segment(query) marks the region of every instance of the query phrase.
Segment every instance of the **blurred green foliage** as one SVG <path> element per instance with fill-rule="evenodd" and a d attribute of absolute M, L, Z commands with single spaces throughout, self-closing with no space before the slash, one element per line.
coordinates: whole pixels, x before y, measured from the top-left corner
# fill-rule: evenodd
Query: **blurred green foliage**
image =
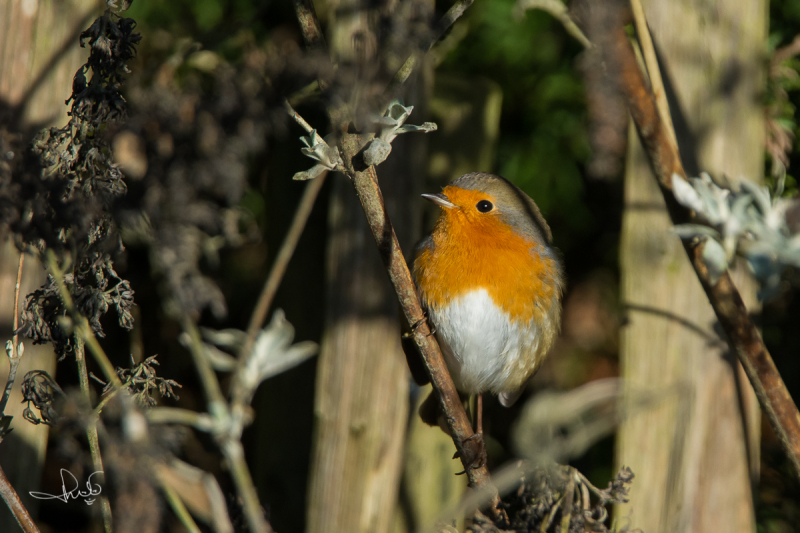
<path fill-rule="evenodd" d="M 794 176 L 800 162 L 798 151 L 800 147 L 800 138 L 798 134 L 798 121 L 796 112 L 800 103 L 800 56 L 793 56 L 782 62 L 777 72 L 773 71 L 768 81 L 765 103 L 769 112 L 768 117 L 772 120 L 790 136 L 792 150 L 788 155 L 789 162 L 784 193 L 785 197 L 796 196 L 798 191 L 796 178 Z M 800 3 L 796 0 L 772 0 L 770 4 L 770 31 L 767 45 L 770 56 L 777 50 L 790 44 L 800 31 Z M 772 161 L 768 155 L 767 182 L 774 187 L 774 178 L 770 177 Z"/>

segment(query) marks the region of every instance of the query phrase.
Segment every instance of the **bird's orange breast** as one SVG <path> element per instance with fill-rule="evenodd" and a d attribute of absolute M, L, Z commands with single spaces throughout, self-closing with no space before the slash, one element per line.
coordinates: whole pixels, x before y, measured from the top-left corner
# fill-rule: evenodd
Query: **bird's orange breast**
<path fill-rule="evenodd" d="M 495 304 L 508 314 L 512 321 L 525 324 L 533 320 L 540 321 L 551 306 L 557 291 L 555 279 L 557 266 L 554 259 L 544 253 L 544 244 L 533 242 L 517 233 L 496 214 L 487 214 L 459 209 L 443 209 L 432 236 L 433 246 L 420 248 L 414 264 L 414 272 L 417 284 L 427 307 L 440 310 L 456 298 L 478 289 L 485 289 Z M 460 205 L 471 205 L 487 196 L 483 193 L 449 187 L 443 191 L 451 201 Z"/>

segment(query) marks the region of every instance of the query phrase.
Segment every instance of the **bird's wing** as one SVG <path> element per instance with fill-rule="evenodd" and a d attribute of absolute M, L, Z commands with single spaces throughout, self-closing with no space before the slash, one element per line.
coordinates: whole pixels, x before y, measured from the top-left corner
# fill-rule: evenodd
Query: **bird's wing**
<path fill-rule="evenodd" d="M 407 325 L 403 319 L 403 334 L 401 338 L 401 345 L 405 354 L 410 371 L 415 382 L 421 386 L 430 383 L 430 377 L 423 361 L 420 353 L 416 344 L 411 336 L 411 327 L 414 325 Z M 433 246 L 433 240 L 429 235 L 419 241 L 414 248 L 414 258 L 416 258 L 423 249 Z M 427 318 L 427 311 L 423 302 L 423 308 Z"/>

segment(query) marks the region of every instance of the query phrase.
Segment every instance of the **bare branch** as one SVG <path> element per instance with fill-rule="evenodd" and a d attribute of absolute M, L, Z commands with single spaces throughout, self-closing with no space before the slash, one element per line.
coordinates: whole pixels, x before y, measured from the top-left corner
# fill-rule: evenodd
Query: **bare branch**
<path fill-rule="evenodd" d="M 89 378 L 85 358 L 84 342 L 80 334 L 75 334 L 76 345 L 74 350 L 78 367 L 79 379 L 82 396 L 87 407 L 91 408 L 91 395 L 89 385 Z M 97 418 L 92 418 L 85 428 L 92 458 L 93 466 L 96 472 L 100 472 L 104 479 L 105 476 L 96 423 Z M 101 506 L 103 517 L 104 529 L 106 533 L 112 533 L 113 529 L 113 522 L 109 500 L 106 496 L 101 496 Z"/>
<path fill-rule="evenodd" d="M 273 530 L 265 518 L 259 502 L 257 492 L 249 473 L 240 441 L 242 427 L 237 425 L 237 435 L 225 430 L 219 431 L 214 435 L 227 462 L 235 483 L 237 493 L 242 499 L 244 513 L 251 531 L 258 533 L 269 533 Z M 182 326 L 188 338 L 186 343 L 199 373 L 208 405 L 208 411 L 214 422 L 223 422 L 229 427 L 233 425 L 231 411 L 221 391 L 218 379 L 206 356 L 202 338 L 194 322 L 189 317 L 183 317 Z M 236 411 L 243 411 L 242 406 Z"/>
<path fill-rule="evenodd" d="M 2 400 L 0 400 L 0 417 L 5 416 L 5 411 L 15 380 L 21 356 L 18 346 L 19 341 L 17 331 L 19 327 L 19 297 L 24 260 L 24 253 L 20 253 L 18 270 L 15 287 L 15 292 L 13 314 L 13 334 L 11 342 L 10 363 L 10 367 L 6 385 L 3 393 Z M 0 440 L 2 440 L 2 429 L 0 429 Z"/>
<path fill-rule="evenodd" d="M 283 105 L 290 117 L 298 123 L 307 133 L 311 133 L 314 129 L 310 124 L 301 117 L 291 105 L 288 100 L 284 100 Z"/>
<path fill-rule="evenodd" d="M 26 533 L 41 533 L 27 510 L 22 503 L 18 495 L 0 466 L 0 495 L 6 503 L 16 519 L 22 530 Z"/>
<path fill-rule="evenodd" d="M 794 466 L 800 476 L 800 414 L 783 381 L 728 272 L 723 273 L 717 283 L 713 283 L 702 257 L 704 241 L 684 240 L 684 247 L 724 331 L 731 349 L 737 354 L 752 385 L 762 407 Z M 663 193 L 673 223 L 682 223 L 690 220 L 690 214 L 676 202 L 672 193 L 672 174 L 687 179 L 679 155 L 659 114 L 655 99 L 648 87 L 636 61 L 633 50 L 620 24 L 609 31 L 602 46 L 608 72 L 618 73 L 620 85 Z"/>
<path fill-rule="evenodd" d="M 307 47 L 311 50 L 324 50 L 326 46 L 325 38 L 318 20 L 312 0 L 293 0 L 296 15 Z"/>
<path fill-rule="evenodd" d="M 308 183 L 295 213 L 293 221 L 277 255 L 271 270 L 263 288 L 255 309 L 252 314 L 248 328 L 246 340 L 239 355 L 240 364 L 243 363 L 253 349 L 258 332 L 262 327 L 273 299 L 295 250 L 319 192 L 324 184 L 327 172 L 325 172 Z M 295 113 L 299 120 L 305 121 Z"/>
<path fill-rule="evenodd" d="M 645 15 L 641 0 L 631 0 L 631 6 L 639 44 L 641 48 L 650 82 L 651 89 L 655 98 L 660 118 L 673 145 L 675 151 L 677 154 L 677 139 L 671 117 L 661 74 L 654 46 Z"/>

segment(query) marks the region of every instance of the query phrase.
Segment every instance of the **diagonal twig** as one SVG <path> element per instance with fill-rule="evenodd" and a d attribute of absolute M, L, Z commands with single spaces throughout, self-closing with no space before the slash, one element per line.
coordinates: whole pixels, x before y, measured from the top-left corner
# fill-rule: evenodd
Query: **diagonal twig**
<path fill-rule="evenodd" d="M 6 503 L 23 531 L 26 533 L 41 533 L 13 487 L 0 466 L 0 495 Z"/>
<path fill-rule="evenodd" d="M 776 433 L 796 472 L 800 477 L 800 415 L 755 325 L 750 318 L 746 307 L 728 272 L 724 273 L 716 284 L 712 283 L 706 266 L 702 259 L 704 242 L 683 240 L 684 246 L 694 269 L 724 331 L 730 348 L 738 357 L 754 389 L 760 404 Z M 608 73 L 617 73 L 620 86 L 665 199 L 673 223 L 681 223 L 690 219 L 690 213 L 676 202 L 672 193 L 672 174 L 687 178 L 677 151 L 660 116 L 653 94 L 648 87 L 636 61 L 633 50 L 621 25 L 609 29 L 601 46 Z"/>
<path fill-rule="evenodd" d="M 13 314 L 13 334 L 11 344 L 12 344 L 10 362 L 10 367 L 6 385 L 0 404 L 0 417 L 5 415 L 5 411 L 15 380 L 21 357 L 21 354 L 18 348 L 18 344 L 19 340 L 17 331 L 19 327 L 19 298 L 25 253 L 20 252 L 17 277 L 16 279 L 15 290 Z"/>
<path fill-rule="evenodd" d="M 312 0 L 293 0 L 296 15 L 307 47 L 311 50 L 325 50 L 327 46 Z"/>
<path fill-rule="evenodd" d="M 91 399 L 88 374 L 85 357 L 84 342 L 80 335 L 76 333 L 75 338 L 76 343 L 74 351 L 78 368 L 80 388 L 83 399 L 87 406 L 91 409 Z M 96 422 L 96 418 L 92 417 L 86 425 L 85 429 L 95 472 L 100 472 L 103 477 L 103 482 L 105 479 L 103 460 L 99 440 Z M 113 521 L 110 503 L 107 496 L 101 495 L 101 507 L 105 533 L 113 533 Z"/>
<path fill-rule="evenodd" d="M 286 235 L 265 283 L 255 309 L 252 314 L 247 332 L 247 336 L 239 357 L 240 364 L 243 364 L 255 345 L 256 336 L 263 325 L 268 311 L 294 252 L 317 197 L 324 183 L 327 172 L 324 173 L 308 183 L 295 213 L 290 229 Z M 300 120 L 304 121 L 295 111 L 294 115 Z"/>
<path fill-rule="evenodd" d="M 643 6 L 640 0 L 630 0 L 632 13 L 636 30 L 637 39 L 640 45 L 652 91 L 655 99 L 659 115 L 669 140 L 673 145 L 673 151 L 677 152 L 677 140 L 669 109 L 667 98 L 655 49 L 646 19 Z"/>

